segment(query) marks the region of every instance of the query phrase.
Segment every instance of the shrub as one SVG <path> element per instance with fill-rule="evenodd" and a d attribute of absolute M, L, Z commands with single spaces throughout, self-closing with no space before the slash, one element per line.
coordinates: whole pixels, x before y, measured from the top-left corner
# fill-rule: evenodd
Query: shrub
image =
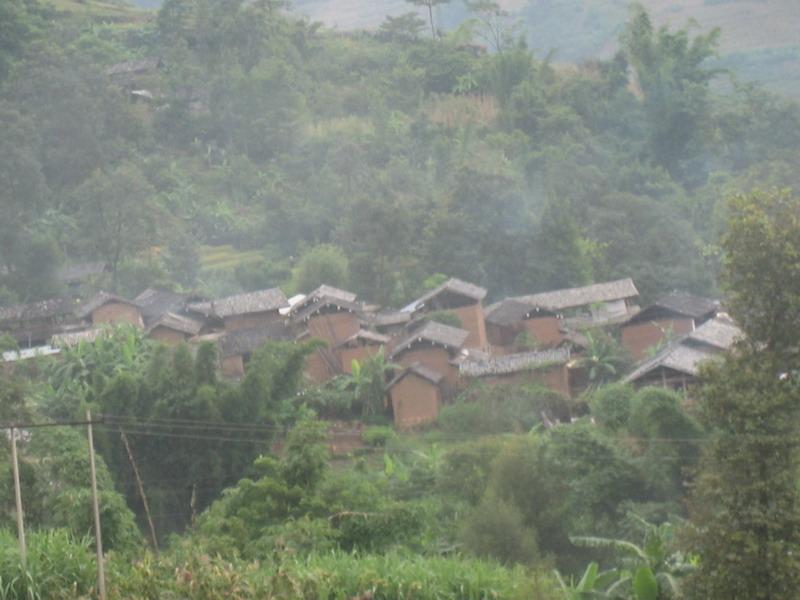
<path fill-rule="evenodd" d="M 361 436 L 364 443 L 372 447 L 385 447 L 389 441 L 394 439 L 398 436 L 391 427 L 385 426 L 371 426 L 364 429 Z"/>
<path fill-rule="evenodd" d="M 465 548 L 477 556 L 492 558 L 508 564 L 518 563 L 523 564 L 530 564 L 538 557 L 535 530 L 525 525 L 522 513 L 516 506 L 489 492 L 467 518 L 462 527 L 459 538 Z"/>
<path fill-rule="evenodd" d="M 539 385 L 497 385 L 495 386 L 477 386 L 467 391 L 458 398 L 455 404 L 443 408 L 440 412 L 438 422 L 441 428 L 451 433 L 481 433 L 486 434 L 528 431 L 541 422 L 543 412 L 554 420 L 568 421 L 570 414 L 569 401 L 559 393 Z"/>
<path fill-rule="evenodd" d="M 599 388 L 591 395 L 589 402 L 591 413 L 601 424 L 612 430 L 617 430 L 626 426 L 631 413 L 631 404 L 635 392 L 631 386 L 624 384 L 611 384 Z"/>

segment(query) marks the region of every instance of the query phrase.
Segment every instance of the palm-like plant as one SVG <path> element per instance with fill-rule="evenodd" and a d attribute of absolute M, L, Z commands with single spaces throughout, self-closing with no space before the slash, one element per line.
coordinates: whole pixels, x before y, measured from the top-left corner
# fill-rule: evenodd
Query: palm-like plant
<path fill-rule="evenodd" d="M 587 342 L 584 356 L 579 359 L 578 365 L 587 370 L 589 380 L 594 386 L 602 385 L 616 379 L 628 362 L 627 358 L 617 342 L 607 334 L 601 331 L 585 331 L 585 335 Z"/>
<path fill-rule="evenodd" d="M 622 554 L 621 567 L 618 578 L 606 591 L 610 598 L 633 598 L 637 600 L 656 600 L 660 598 L 682 598 L 680 579 L 693 570 L 695 565 L 691 559 L 684 554 L 674 550 L 673 544 L 675 528 L 671 523 L 654 525 L 635 515 L 631 515 L 644 530 L 644 538 L 641 546 L 625 540 L 587 536 L 570 537 L 573 544 L 593 548 L 607 548 Z"/>
<path fill-rule="evenodd" d="M 351 364 L 352 375 L 349 380 L 345 380 L 345 385 L 351 388 L 353 392 L 355 403 L 361 407 L 362 416 L 366 416 L 376 414 L 383 410 L 385 394 L 386 377 L 389 372 L 402 367 L 386 361 L 382 347 L 378 352 L 362 361 L 353 360 Z"/>

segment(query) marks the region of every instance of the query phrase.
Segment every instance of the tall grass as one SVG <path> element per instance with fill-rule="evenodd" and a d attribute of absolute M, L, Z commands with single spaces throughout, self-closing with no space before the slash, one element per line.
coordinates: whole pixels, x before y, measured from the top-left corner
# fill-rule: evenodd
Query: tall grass
<path fill-rule="evenodd" d="M 8 531 L 0 531 L 0 600 L 63 600 L 80 598 L 91 594 L 94 588 L 96 571 L 95 562 L 90 538 L 76 539 L 64 530 L 53 530 L 42 532 L 35 532 L 29 535 L 27 542 L 27 564 L 24 568 L 21 563 L 16 537 Z"/>
<path fill-rule="evenodd" d="M 354 598 L 369 598 L 373 600 L 545 600 L 557 598 L 553 582 L 548 576 L 520 568 L 509 569 L 492 562 L 454 557 L 429 557 L 394 552 L 383 555 L 358 555 L 341 552 L 315 553 L 305 556 L 283 556 L 272 562 L 261 564 L 227 560 L 200 555 L 190 551 L 158 557 L 148 556 L 132 566 L 121 563 L 111 578 L 111 597 L 147 600 L 169 597 L 208 600 L 223 598 L 234 600 L 350 600 Z"/>

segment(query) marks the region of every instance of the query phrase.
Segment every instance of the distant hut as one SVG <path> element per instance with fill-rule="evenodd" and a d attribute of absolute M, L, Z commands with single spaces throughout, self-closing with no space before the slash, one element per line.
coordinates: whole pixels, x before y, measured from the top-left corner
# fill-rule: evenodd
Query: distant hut
<path fill-rule="evenodd" d="M 209 302 L 199 303 L 192 303 L 187 306 L 188 310 L 220 319 L 223 323 L 224 329 L 227 333 L 243 330 L 249 330 L 264 327 L 276 322 L 282 322 L 284 318 L 279 311 L 289 306 L 286 297 L 279 288 L 270 289 L 235 295 Z"/>
<path fill-rule="evenodd" d="M 743 332 L 731 321 L 723 317 L 718 317 L 708 321 L 686 336 L 670 344 L 652 358 L 643 362 L 624 378 L 625 382 L 639 387 L 651 385 L 686 391 L 696 381 L 700 366 L 705 361 L 720 360 L 722 354 L 732 349 L 735 343 L 743 337 Z"/>
<path fill-rule="evenodd" d="M 514 299 L 533 306 L 546 307 L 550 310 L 564 314 L 568 328 L 572 329 L 617 323 L 627 319 L 640 309 L 635 303 L 639 293 L 630 277 L 614 281 L 599 283 L 581 287 L 570 288 L 516 297 Z"/>
<path fill-rule="evenodd" d="M 283 322 L 274 322 L 258 328 L 248 329 L 240 329 L 226 334 L 220 338 L 221 369 L 224 376 L 232 378 L 239 378 L 244 376 L 246 366 L 255 351 L 270 341 L 287 341 L 292 339 L 291 333 Z"/>
<path fill-rule="evenodd" d="M 203 328 L 203 322 L 191 318 L 187 316 L 176 314 L 171 312 L 167 312 L 151 322 L 147 328 L 147 332 L 151 338 L 161 343 L 168 345 L 176 345 L 187 341 L 201 332 Z"/>
<path fill-rule="evenodd" d="M 487 349 L 488 345 L 482 301 L 487 296 L 487 290 L 474 284 L 468 283 L 455 278 L 451 278 L 403 308 L 402 311 L 414 315 L 443 311 L 453 314 L 459 319 L 461 328 L 469 333 L 464 345 L 471 348 Z"/>
<path fill-rule="evenodd" d="M 637 360 L 645 358 L 650 349 L 656 347 L 670 337 L 685 336 L 716 315 L 720 304 L 713 300 L 680 292 L 674 292 L 658 299 L 654 303 L 633 316 L 620 326 L 621 343 L 630 356 Z"/>
<path fill-rule="evenodd" d="M 50 340 L 52 336 L 67 329 L 79 327 L 79 321 L 75 313 L 75 301 L 63 298 L 57 298 L 25 304 L 19 304 L 0 308 L 0 334 L 6 334 L 15 339 L 18 344 L 29 347 L 45 344 Z"/>
<path fill-rule="evenodd" d="M 360 363 L 375 355 L 390 342 L 390 337 L 369 330 L 361 329 L 334 349 L 340 360 L 343 372 L 348 374 L 352 373 L 352 364 L 355 359 Z"/>
<path fill-rule="evenodd" d="M 86 302 L 78 306 L 76 313 L 79 318 L 95 326 L 102 324 L 129 324 L 139 328 L 144 328 L 141 307 L 135 302 L 110 293 L 101 291 L 96 294 Z"/>
<path fill-rule="evenodd" d="M 498 356 L 470 358 L 459 363 L 459 373 L 463 378 L 478 379 L 488 384 L 508 384 L 539 383 L 566 396 L 571 396 L 568 367 L 570 352 L 566 346 L 553 349 L 518 353 Z"/>
<path fill-rule="evenodd" d="M 418 363 L 414 363 L 401 371 L 387 386 L 395 424 L 398 429 L 407 430 L 425 424 L 433 422 L 437 419 L 442 401 L 440 386 L 442 379 L 441 374 Z"/>
<path fill-rule="evenodd" d="M 453 361 L 459 354 L 469 336 L 469 332 L 465 330 L 430 321 L 410 333 L 393 347 L 390 356 L 391 360 L 405 367 L 419 364 L 430 370 L 440 374 L 443 378 L 444 393 L 446 397 L 459 386 L 458 367 L 454 365 Z"/>
<path fill-rule="evenodd" d="M 557 345 L 563 341 L 564 336 L 561 330 L 561 322 L 556 311 L 516 299 L 510 298 L 491 305 L 486 311 L 486 329 L 489 342 L 492 346 L 500 349 L 513 348 L 523 334 L 539 347 L 548 347 Z"/>
<path fill-rule="evenodd" d="M 322 285 L 310 293 L 301 301 L 292 306 L 290 314 L 290 321 L 295 331 L 300 331 L 300 338 L 314 338 L 324 341 L 326 346 L 316 350 L 308 358 L 306 364 L 306 375 L 316 383 L 322 383 L 344 372 L 342 362 L 336 350 L 338 346 L 358 333 L 361 328 L 361 304 L 356 301 L 356 294 L 326 285 Z"/>

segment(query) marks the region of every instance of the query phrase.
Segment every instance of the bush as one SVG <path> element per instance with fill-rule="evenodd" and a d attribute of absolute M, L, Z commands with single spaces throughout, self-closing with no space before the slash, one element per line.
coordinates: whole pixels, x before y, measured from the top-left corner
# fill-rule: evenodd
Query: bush
<path fill-rule="evenodd" d="M 361 436 L 364 443 L 372 447 L 385 447 L 389 441 L 396 439 L 397 435 L 391 427 L 385 426 L 371 426 L 364 429 Z"/>
<path fill-rule="evenodd" d="M 569 419 L 570 409 L 568 400 L 559 393 L 538 385 L 496 385 L 494 386 L 477 386 L 460 395 L 455 404 L 445 407 L 440 411 L 438 422 L 443 430 L 454 433 L 470 433 L 487 434 L 528 431 L 541 422 L 543 412 L 556 421 L 565 421 Z"/>
<path fill-rule="evenodd" d="M 626 426 L 630 417 L 632 400 L 635 392 L 631 386 L 624 384 L 611 384 L 599 388 L 591 395 L 589 402 L 591 413 L 601 424 L 612 430 L 617 430 Z"/>
<path fill-rule="evenodd" d="M 437 488 L 443 493 L 461 498 L 474 505 L 479 502 L 484 490 L 491 471 L 492 462 L 503 447 L 503 442 L 495 438 L 491 438 L 463 444 L 448 451 L 443 458 L 443 463 L 437 475 Z"/>
<path fill-rule="evenodd" d="M 523 564 L 531 564 L 538 557 L 535 530 L 525 526 L 523 515 L 517 507 L 489 492 L 464 522 L 459 538 L 467 550 L 480 557 L 489 557 L 508 564 L 518 563 Z"/>

